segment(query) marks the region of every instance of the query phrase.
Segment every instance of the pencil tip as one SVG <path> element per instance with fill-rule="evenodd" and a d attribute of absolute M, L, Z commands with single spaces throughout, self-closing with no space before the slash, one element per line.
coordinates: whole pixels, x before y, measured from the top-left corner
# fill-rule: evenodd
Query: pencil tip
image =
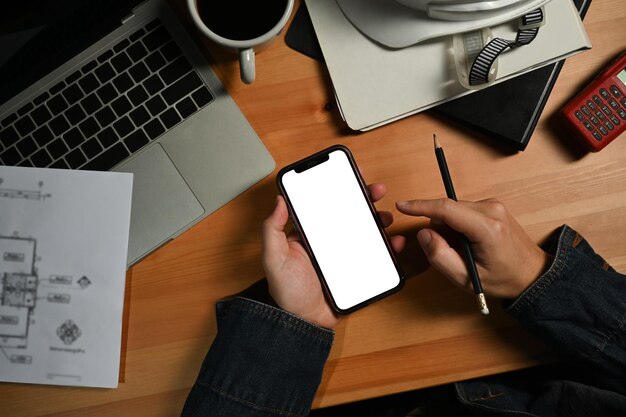
<path fill-rule="evenodd" d="M 437 140 L 436 134 L 433 134 L 433 137 L 435 150 L 439 148 L 441 148 L 441 146 L 438 139 Z"/>

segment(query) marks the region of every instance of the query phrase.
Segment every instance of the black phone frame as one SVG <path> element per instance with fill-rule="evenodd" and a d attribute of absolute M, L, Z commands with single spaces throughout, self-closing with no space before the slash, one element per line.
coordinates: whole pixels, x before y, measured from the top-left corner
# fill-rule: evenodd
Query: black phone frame
<path fill-rule="evenodd" d="M 281 195 L 285 199 L 292 222 L 301 239 L 301 243 L 307 252 L 320 281 L 325 295 L 335 312 L 342 315 L 351 313 L 379 300 L 397 292 L 405 285 L 405 275 L 398 261 L 396 254 L 391 245 L 369 193 L 366 185 L 359 171 L 351 151 L 344 145 L 336 144 L 282 168 L 278 173 L 276 178 L 277 186 Z M 343 309 L 338 307 L 330 290 L 300 223 L 294 208 L 282 183 L 282 177 L 288 172 L 293 170 L 299 173 L 325 162 L 329 159 L 329 154 L 336 151 L 341 151 L 346 154 L 353 172 L 378 228 L 399 277 L 399 282 L 397 286 L 349 308 Z"/>

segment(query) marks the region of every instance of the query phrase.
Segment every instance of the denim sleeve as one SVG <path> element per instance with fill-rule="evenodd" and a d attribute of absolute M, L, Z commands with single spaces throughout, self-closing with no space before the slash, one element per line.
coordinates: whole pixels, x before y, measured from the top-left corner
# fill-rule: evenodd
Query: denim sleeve
<path fill-rule="evenodd" d="M 558 240 L 552 253 L 556 257 L 549 269 L 521 295 L 507 307 L 507 311 L 521 322 L 523 326 L 539 337 L 575 367 L 580 367 L 594 378 L 600 385 L 617 392 L 626 393 L 626 277 L 618 273 L 599 256 L 583 237 L 566 225 L 560 229 Z"/>
<path fill-rule="evenodd" d="M 215 417 L 229 416 L 246 417 L 251 416 L 268 417 L 273 416 L 292 417 L 307 416 L 316 391 L 321 380 L 322 371 L 332 345 L 335 332 L 314 325 L 280 309 L 250 299 L 239 297 L 220 302 L 216 305 L 218 332 L 202 365 L 197 380 L 188 397 L 182 413 L 184 417 L 198 416 Z"/>

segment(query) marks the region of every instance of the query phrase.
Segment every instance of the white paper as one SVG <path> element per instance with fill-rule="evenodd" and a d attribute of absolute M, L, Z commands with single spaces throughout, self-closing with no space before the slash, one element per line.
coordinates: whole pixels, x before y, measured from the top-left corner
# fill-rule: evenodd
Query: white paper
<path fill-rule="evenodd" d="M 117 386 L 120 360 L 122 317 L 127 259 L 132 187 L 132 174 L 124 173 L 77 171 L 0 166 L 0 381 L 113 388 Z"/>

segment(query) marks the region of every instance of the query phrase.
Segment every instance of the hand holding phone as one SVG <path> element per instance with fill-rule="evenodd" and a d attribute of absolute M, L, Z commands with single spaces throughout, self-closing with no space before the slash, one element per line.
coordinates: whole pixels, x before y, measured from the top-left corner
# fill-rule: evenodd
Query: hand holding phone
<path fill-rule="evenodd" d="M 279 172 L 277 180 L 279 188 L 285 199 L 294 224 L 300 232 L 302 247 L 309 256 L 329 302 L 336 313 L 348 313 L 399 290 L 403 285 L 404 277 L 396 260 L 391 242 L 387 237 L 350 152 L 347 148 L 338 145 L 327 149 L 284 168 Z"/>

